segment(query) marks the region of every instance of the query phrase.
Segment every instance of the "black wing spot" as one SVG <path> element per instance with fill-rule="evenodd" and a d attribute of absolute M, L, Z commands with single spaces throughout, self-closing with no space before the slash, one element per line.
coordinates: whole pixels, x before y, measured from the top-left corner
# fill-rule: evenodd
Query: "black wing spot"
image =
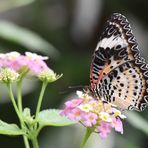
<path fill-rule="evenodd" d="M 116 90 L 118 88 L 115 86 L 112 87 Z"/>
<path fill-rule="evenodd" d="M 136 75 L 131 76 L 134 78 L 136 78 Z"/>
<path fill-rule="evenodd" d="M 119 93 L 119 97 L 121 97 L 121 93 Z"/>
<path fill-rule="evenodd" d="M 121 85 L 119 86 L 124 87 L 124 84 L 122 83 L 119 84 Z"/>
<path fill-rule="evenodd" d="M 116 49 L 120 49 L 121 47 L 121 45 L 117 45 L 116 48 Z"/>

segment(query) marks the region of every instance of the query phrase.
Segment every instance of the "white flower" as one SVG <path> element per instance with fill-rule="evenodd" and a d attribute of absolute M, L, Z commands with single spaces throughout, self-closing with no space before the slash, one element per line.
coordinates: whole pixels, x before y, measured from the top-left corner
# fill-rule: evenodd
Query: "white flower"
<path fill-rule="evenodd" d="M 5 54 L 5 55 L 8 59 L 13 60 L 14 60 L 21 55 L 19 54 L 21 53 L 14 51 L 10 52 Z"/>
<path fill-rule="evenodd" d="M 77 96 L 81 98 L 83 94 L 83 92 L 81 91 L 76 91 L 76 94 L 79 95 Z"/>
<path fill-rule="evenodd" d="M 76 91 L 76 95 L 77 94 L 79 98 L 87 99 L 91 99 L 92 97 L 87 94 L 82 92 L 83 91 Z"/>
<path fill-rule="evenodd" d="M 107 122 L 111 122 L 112 120 L 109 114 L 110 113 L 104 112 L 100 112 L 99 114 L 100 116 L 99 117 L 103 120 Z"/>
<path fill-rule="evenodd" d="M 82 104 L 77 107 L 83 111 L 88 112 L 92 110 L 94 108 L 89 104 Z"/>
<path fill-rule="evenodd" d="M 120 118 L 125 119 L 127 117 L 120 112 L 122 111 L 120 111 L 115 108 L 111 109 L 113 110 L 114 114 L 115 117 L 119 116 Z"/>
<path fill-rule="evenodd" d="M 0 54 L 0 58 L 5 58 L 7 56 L 5 54 L 1 53 Z"/>
<path fill-rule="evenodd" d="M 49 58 L 46 56 L 42 56 L 35 53 L 27 52 L 25 52 L 25 54 L 29 59 L 36 60 L 47 60 Z"/>

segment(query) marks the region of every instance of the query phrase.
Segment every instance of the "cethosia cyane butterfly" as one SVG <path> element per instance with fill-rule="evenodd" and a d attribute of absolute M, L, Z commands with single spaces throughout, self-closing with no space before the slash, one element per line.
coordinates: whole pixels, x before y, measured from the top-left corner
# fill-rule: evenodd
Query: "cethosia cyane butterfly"
<path fill-rule="evenodd" d="M 103 97 L 105 101 L 110 102 L 115 105 L 119 108 L 125 110 L 125 109 L 142 111 L 148 104 L 148 66 L 145 62 L 145 59 L 141 57 L 136 40 L 133 34 L 129 23 L 127 19 L 122 15 L 118 13 L 114 13 L 111 17 L 107 22 L 107 26 L 101 36 L 94 52 L 90 70 L 90 89 L 93 95 L 97 98 Z"/>

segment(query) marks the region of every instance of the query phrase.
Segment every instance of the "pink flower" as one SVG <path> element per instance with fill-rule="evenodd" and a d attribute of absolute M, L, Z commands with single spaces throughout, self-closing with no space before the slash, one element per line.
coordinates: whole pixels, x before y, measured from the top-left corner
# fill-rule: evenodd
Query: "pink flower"
<path fill-rule="evenodd" d="M 11 52 L 4 54 L 0 54 L 0 67 L 9 68 L 13 69 L 14 70 L 19 71 L 22 67 L 27 66 L 29 70 L 30 73 L 33 74 L 37 74 L 41 72 L 43 70 L 48 68 L 47 64 L 43 61 L 49 58 L 45 57 L 43 57 L 34 53 L 27 52 L 26 55 L 21 55 L 17 52 Z"/>
<path fill-rule="evenodd" d="M 82 99 L 74 99 L 69 101 L 68 101 L 65 103 L 66 107 L 65 108 L 61 113 L 61 115 L 70 116 L 68 115 L 72 116 L 73 115 L 69 115 L 75 113 L 74 111 L 76 110 L 73 111 L 73 109 L 74 109 L 84 100 Z M 80 110 L 80 109 L 79 108 L 79 110 Z"/>
<path fill-rule="evenodd" d="M 75 99 L 68 101 L 65 103 L 66 107 L 73 108 L 77 107 L 78 105 L 82 103 L 83 99 L 78 98 L 80 99 Z"/>
<path fill-rule="evenodd" d="M 78 108 L 74 108 L 68 115 L 69 119 L 79 121 L 82 119 L 82 111 L 79 109 Z"/>
<path fill-rule="evenodd" d="M 65 116 L 67 116 L 72 110 L 72 108 L 66 107 L 61 113 L 60 111 L 60 115 Z"/>
<path fill-rule="evenodd" d="M 82 111 L 78 108 L 74 108 L 66 107 L 60 114 L 60 115 L 65 116 L 67 116 L 69 119 L 78 121 L 82 119 Z"/>
<path fill-rule="evenodd" d="M 119 119 L 121 118 L 113 118 L 112 120 L 112 124 L 111 122 L 113 129 L 114 127 L 116 131 L 121 133 L 122 135 L 123 133 L 123 125 L 121 120 Z"/>
<path fill-rule="evenodd" d="M 98 117 L 97 115 L 91 112 L 87 112 L 89 113 L 86 113 L 82 116 L 84 116 L 84 124 L 89 127 L 91 127 L 91 126 L 96 124 Z"/>
<path fill-rule="evenodd" d="M 31 73 L 36 74 L 40 73 L 41 71 L 48 68 L 47 64 L 42 60 L 40 59 L 31 59 L 27 57 L 25 57 L 26 64 L 24 63 L 26 66 L 27 64 L 27 66 L 29 69 Z"/>
<path fill-rule="evenodd" d="M 109 123 L 104 121 L 101 121 L 100 124 L 99 128 L 98 126 L 98 131 L 101 137 L 104 139 L 107 137 L 111 130 L 111 127 Z"/>
<path fill-rule="evenodd" d="M 9 62 L 7 65 L 7 67 L 8 67 L 14 70 L 19 71 L 23 66 L 27 66 L 27 62 L 25 58 L 25 56 L 21 56 L 23 55 L 20 56 L 15 59 L 13 59 L 10 61 Z"/>
<path fill-rule="evenodd" d="M 48 57 L 44 57 L 36 54 L 37 53 L 26 52 L 25 55 L 26 61 L 28 61 L 27 64 L 28 67 L 33 74 L 37 74 L 43 70 L 43 69 L 47 69 L 48 67 L 46 63 L 43 61 L 48 59 Z"/>

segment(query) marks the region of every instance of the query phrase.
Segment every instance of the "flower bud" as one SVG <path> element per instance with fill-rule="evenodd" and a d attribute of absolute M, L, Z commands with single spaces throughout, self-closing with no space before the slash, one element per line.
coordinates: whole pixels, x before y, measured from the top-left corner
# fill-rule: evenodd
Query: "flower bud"
<path fill-rule="evenodd" d="M 19 74 L 15 71 L 9 68 L 2 68 L 0 71 L 0 82 L 7 83 L 11 83 L 17 81 L 19 78 Z"/>
<path fill-rule="evenodd" d="M 33 123 L 33 117 L 31 115 L 30 109 L 29 108 L 25 108 L 23 112 L 23 117 L 25 122 L 31 124 Z"/>
<path fill-rule="evenodd" d="M 60 75 L 56 75 L 56 73 L 54 73 L 54 71 L 50 69 L 45 69 L 38 74 L 38 78 L 42 81 L 44 81 L 50 83 L 55 81 L 61 77 L 62 75 L 62 74 Z"/>

